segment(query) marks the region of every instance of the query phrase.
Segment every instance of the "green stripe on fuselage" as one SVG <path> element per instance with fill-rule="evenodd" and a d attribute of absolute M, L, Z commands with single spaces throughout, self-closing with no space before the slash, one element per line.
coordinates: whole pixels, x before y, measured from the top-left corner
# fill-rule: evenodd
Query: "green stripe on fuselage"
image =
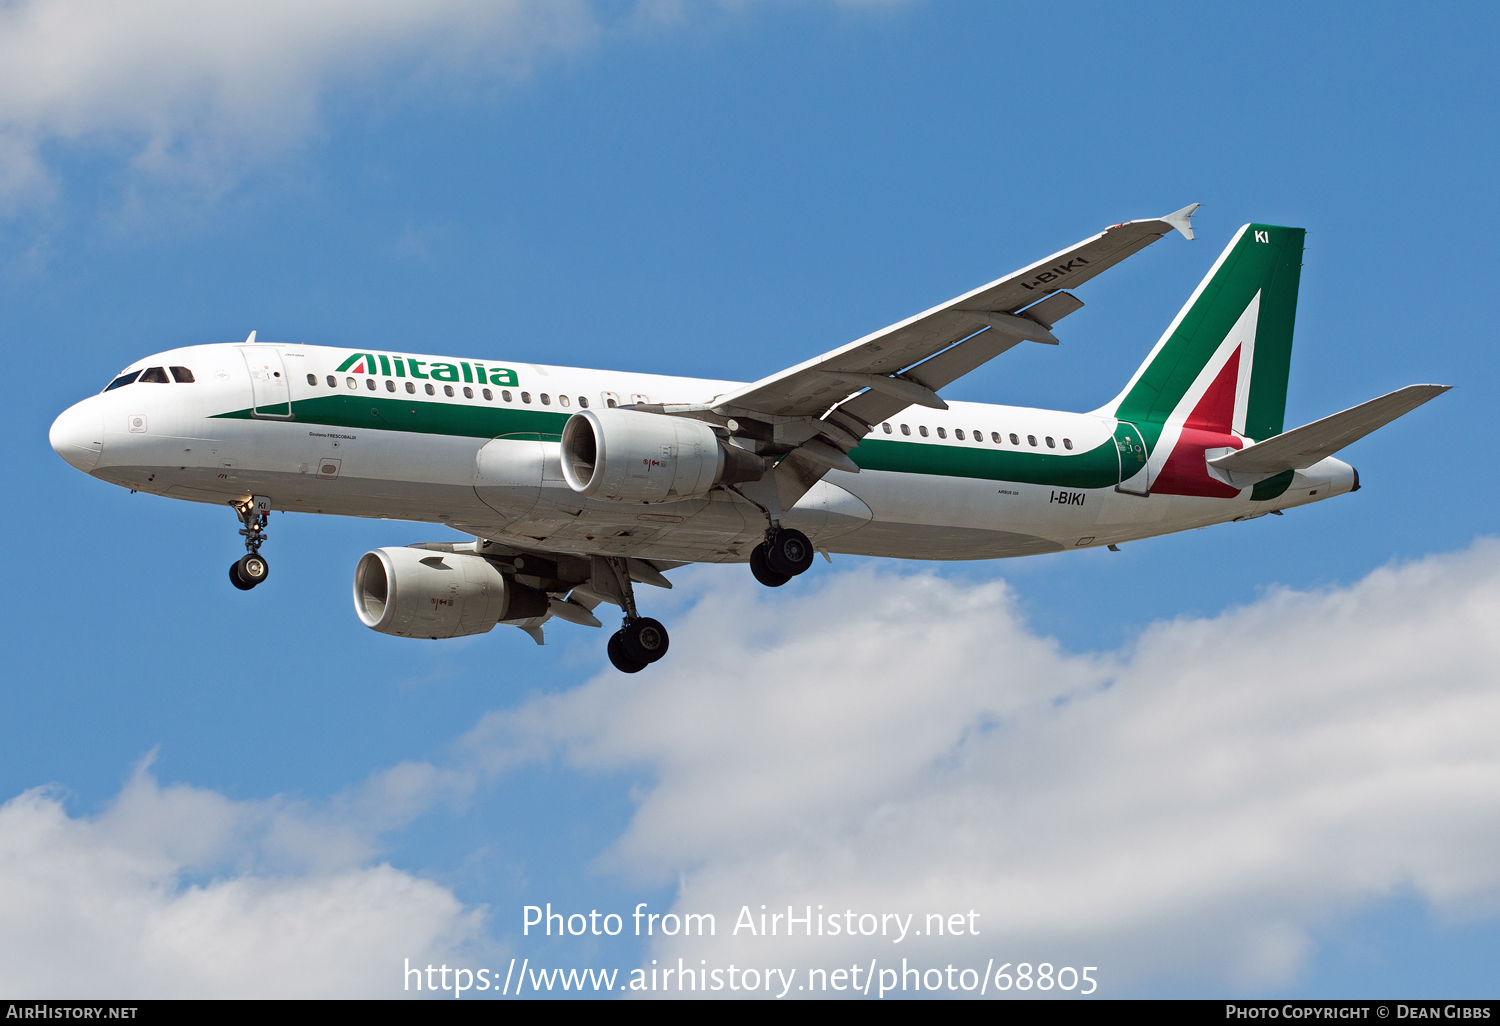
<path fill-rule="evenodd" d="M 1112 487 L 1119 482 L 1118 456 L 1112 440 L 1086 452 L 1068 456 L 1021 451 L 866 438 L 849 456 L 862 469 L 1021 483 L 1080 489 Z"/>
<path fill-rule="evenodd" d="M 1069 455 L 867 438 L 849 455 L 861 469 L 1030 484 L 1079 489 L 1113 487 L 1119 480 L 1118 456 L 1112 439 L 1087 452 Z M 481 439 L 524 433 L 538 434 L 546 441 L 559 441 L 569 413 L 509 407 L 493 407 L 344 394 L 294 401 L 294 420 L 281 423 L 470 437 Z M 224 419 L 257 419 L 250 408 L 217 415 Z"/>
<path fill-rule="evenodd" d="M 519 433 L 536 433 L 551 441 L 557 441 L 570 414 L 566 413 L 510 407 L 492 407 L 348 394 L 293 401 L 294 423 L 373 430 L 390 430 L 417 433 L 483 438 Z M 217 415 L 227 419 L 255 419 L 252 409 L 245 409 Z"/>

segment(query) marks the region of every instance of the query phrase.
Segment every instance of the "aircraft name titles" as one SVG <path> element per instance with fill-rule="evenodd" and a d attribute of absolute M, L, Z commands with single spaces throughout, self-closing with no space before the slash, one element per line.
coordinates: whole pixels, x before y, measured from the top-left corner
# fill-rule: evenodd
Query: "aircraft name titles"
<path fill-rule="evenodd" d="M 428 379 L 445 382 L 490 384 L 511 387 L 519 385 L 516 370 L 502 367 L 487 367 L 478 361 L 447 362 L 426 360 L 403 355 L 376 354 L 356 352 L 349 355 L 336 369 L 338 373 L 365 374 Z"/>

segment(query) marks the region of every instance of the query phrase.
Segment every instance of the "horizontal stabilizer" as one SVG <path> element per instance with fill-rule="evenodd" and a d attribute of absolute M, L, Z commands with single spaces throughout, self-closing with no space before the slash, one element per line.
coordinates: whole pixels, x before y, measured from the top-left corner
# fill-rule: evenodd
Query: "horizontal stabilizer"
<path fill-rule="evenodd" d="M 1208 461 L 1210 466 L 1236 474 L 1266 475 L 1307 468 L 1448 390 L 1451 386 L 1428 384 L 1411 385 L 1341 412 Z"/>

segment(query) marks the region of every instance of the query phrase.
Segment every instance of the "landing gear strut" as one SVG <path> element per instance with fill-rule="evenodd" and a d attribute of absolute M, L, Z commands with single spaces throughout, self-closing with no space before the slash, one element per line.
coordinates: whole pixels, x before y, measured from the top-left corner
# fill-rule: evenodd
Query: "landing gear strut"
<path fill-rule="evenodd" d="M 611 637 L 608 643 L 607 652 L 611 662 L 622 673 L 636 673 L 665 655 L 669 646 L 669 635 L 664 625 L 652 618 L 639 616 L 634 599 L 633 585 L 626 560 L 610 556 L 608 563 L 621 598 L 625 615 L 623 627 Z"/>
<path fill-rule="evenodd" d="M 269 573 L 269 562 L 259 554 L 260 547 L 267 539 L 265 532 L 269 516 L 269 501 L 252 499 L 232 504 L 243 526 L 239 533 L 244 537 L 247 554 L 230 565 L 229 576 L 232 584 L 239 590 L 250 590 L 265 580 Z"/>
<path fill-rule="evenodd" d="M 814 550 L 810 541 L 801 531 L 774 526 L 767 531 L 766 540 L 752 551 L 750 559 L 751 572 L 759 582 L 770 587 L 778 587 L 810 568 L 814 557 Z"/>

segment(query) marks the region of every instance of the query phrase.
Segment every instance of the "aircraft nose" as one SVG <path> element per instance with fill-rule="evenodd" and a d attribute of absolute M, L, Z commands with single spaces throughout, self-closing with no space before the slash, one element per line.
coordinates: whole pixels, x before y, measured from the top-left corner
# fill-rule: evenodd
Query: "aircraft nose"
<path fill-rule="evenodd" d="M 86 473 L 91 473 L 99 463 L 103 447 L 103 416 L 97 405 L 86 399 L 64 411 L 54 422 L 49 433 L 49 442 L 56 452 L 71 465 Z"/>

